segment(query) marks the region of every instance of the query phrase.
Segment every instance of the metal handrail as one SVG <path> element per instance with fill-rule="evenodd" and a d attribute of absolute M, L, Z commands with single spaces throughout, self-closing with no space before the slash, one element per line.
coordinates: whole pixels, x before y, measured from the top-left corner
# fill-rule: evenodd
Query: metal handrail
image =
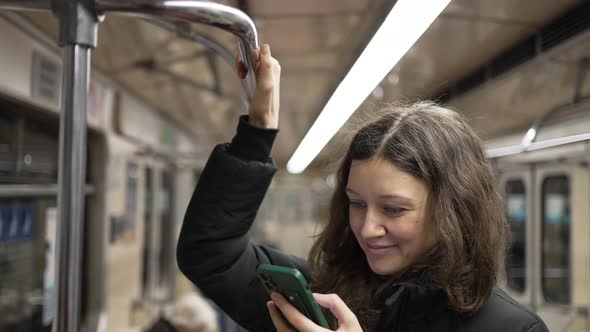
<path fill-rule="evenodd" d="M 583 134 L 573 135 L 569 136 L 554 138 L 545 140 L 533 142 L 524 147 L 521 145 L 516 145 L 498 148 L 489 149 L 485 152 L 488 158 L 497 158 L 510 156 L 528 152 L 540 150 L 564 145 L 587 141 L 590 141 L 590 133 L 585 133 Z"/>
<path fill-rule="evenodd" d="M 58 193 L 58 189 L 59 189 L 57 184 L 35 184 L 31 185 L 27 184 L 21 184 L 13 185 L 9 184 L 0 186 L 0 197 L 8 197 L 12 198 L 17 197 L 24 197 L 47 196 L 54 196 Z M 85 185 L 84 194 L 87 195 L 95 193 L 95 186 L 88 184 Z"/>
<path fill-rule="evenodd" d="M 553 107 L 540 115 L 533 123 L 526 132 L 519 145 L 510 146 L 488 150 L 487 154 L 489 158 L 494 158 L 508 156 L 530 151 L 536 150 L 588 140 L 590 139 L 590 133 L 583 134 L 564 137 L 538 142 L 534 142 L 544 122 L 553 115 L 561 111 L 578 105 L 590 101 L 590 96 L 581 96 L 581 89 L 590 68 L 590 58 L 583 57 L 578 64 L 579 69 L 573 89 L 573 92 L 570 101 Z"/>
<path fill-rule="evenodd" d="M 247 94 L 249 99 L 253 96 L 255 85 L 254 60 L 252 57 L 254 50 L 259 48 L 257 31 L 253 21 L 243 12 L 235 8 L 215 3 L 199 1 L 161 0 L 97 0 L 97 11 L 102 14 L 115 14 L 148 18 L 153 19 L 163 18 L 162 26 L 171 27 L 167 21 L 173 20 L 191 23 L 198 23 L 215 26 L 230 32 L 238 37 L 238 46 L 240 54 L 248 70 L 245 82 Z M 176 27 L 177 32 L 182 35 L 185 31 Z"/>
<path fill-rule="evenodd" d="M 0 3 L 0 10 L 28 11 L 51 11 L 51 4 L 49 0 L 12 0 L 10 1 L 6 0 L 2 0 Z"/>
<path fill-rule="evenodd" d="M 231 67 L 235 66 L 235 60 L 230 51 L 213 39 L 201 33 L 190 30 L 190 28 L 185 28 L 177 24 L 163 20 L 150 18 L 145 20 L 148 22 L 168 31 L 175 33 L 181 38 L 202 44 L 215 52 Z M 253 93 L 250 83 L 248 80 L 240 80 L 244 90 L 249 99 Z"/>

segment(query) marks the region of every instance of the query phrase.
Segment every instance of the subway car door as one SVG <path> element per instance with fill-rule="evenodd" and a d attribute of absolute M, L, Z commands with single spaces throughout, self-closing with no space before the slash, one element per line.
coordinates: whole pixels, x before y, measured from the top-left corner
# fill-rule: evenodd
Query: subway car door
<path fill-rule="evenodd" d="M 540 165 L 535 168 L 534 176 L 535 196 L 535 244 L 534 303 L 537 312 L 544 320 L 551 331 L 574 331 L 587 325 L 588 313 L 587 309 L 590 302 L 590 254 L 589 199 L 590 179 L 587 164 L 578 162 L 562 162 L 554 165 Z"/>
<path fill-rule="evenodd" d="M 533 183 L 532 170 L 529 166 L 517 169 L 509 170 L 502 172 L 499 178 L 499 189 L 504 197 L 506 216 L 512 232 L 510 247 L 505 261 L 506 267 L 506 283 L 505 290 L 519 302 L 533 309 L 535 304 L 533 297 L 534 281 L 533 275 L 535 268 L 533 257 L 534 248 L 533 201 Z"/>

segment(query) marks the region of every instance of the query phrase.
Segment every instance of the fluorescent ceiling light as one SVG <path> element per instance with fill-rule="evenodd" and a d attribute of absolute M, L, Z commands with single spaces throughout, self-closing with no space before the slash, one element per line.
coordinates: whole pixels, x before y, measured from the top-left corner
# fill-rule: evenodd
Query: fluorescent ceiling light
<path fill-rule="evenodd" d="M 398 0 L 389 14 L 344 79 L 337 88 L 287 164 L 287 170 L 291 173 L 302 173 L 311 162 L 351 115 L 391 70 L 395 65 L 446 7 L 451 0 Z"/>

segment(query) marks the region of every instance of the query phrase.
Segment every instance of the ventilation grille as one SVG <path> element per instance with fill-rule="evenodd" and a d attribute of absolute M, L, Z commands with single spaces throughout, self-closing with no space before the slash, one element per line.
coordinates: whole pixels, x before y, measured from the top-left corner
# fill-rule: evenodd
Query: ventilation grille
<path fill-rule="evenodd" d="M 488 63 L 477 69 L 463 79 L 455 83 L 453 87 L 439 94 L 440 96 L 437 100 L 443 103 L 484 83 L 488 80 L 498 76 L 538 56 L 542 53 L 589 29 L 590 29 L 590 2 L 585 1 L 573 8 L 531 35 L 527 38 L 501 54 Z"/>
<path fill-rule="evenodd" d="M 55 105 L 59 105 L 60 91 L 60 84 L 61 68 L 60 64 L 37 51 L 34 50 L 32 60 L 32 96 L 36 99 L 40 99 L 44 102 L 49 102 Z"/>
<path fill-rule="evenodd" d="M 590 28 L 590 2 L 584 1 L 581 5 L 574 8 L 555 20 L 540 31 L 541 39 L 541 50 L 543 51 L 548 50 L 568 39 Z"/>

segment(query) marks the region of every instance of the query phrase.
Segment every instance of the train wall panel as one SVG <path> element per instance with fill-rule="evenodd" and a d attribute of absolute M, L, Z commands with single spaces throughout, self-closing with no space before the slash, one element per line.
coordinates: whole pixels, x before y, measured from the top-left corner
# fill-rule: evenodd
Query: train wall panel
<path fill-rule="evenodd" d="M 561 121 L 552 124 L 550 123 L 541 127 L 537 136 L 536 141 L 540 141 L 550 139 L 574 135 L 589 133 L 590 131 L 590 113 L 586 112 L 584 113 L 580 113 L 566 118 Z"/>
<path fill-rule="evenodd" d="M 571 229 L 572 239 L 571 245 L 572 251 L 572 303 L 577 306 L 587 307 L 590 306 L 590 275 L 590 265 L 588 262 L 590 258 L 590 220 L 588 219 L 590 215 L 590 174 L 587 167 L 579 166 L 574 166 L 572 173 L 574 181 L 572 181 L 572 231 Z"/>
<path fill-rule="evenodd" d="M 120 133 L 126 136 L 140 141 L 147 144 L 156 146 L 160 143 L 161 121 L 157 115 L 152 111 L 148 105 L 141 102 L 132 97 L 124 95 L 120 97 L 120 102 L 117 114 L 117 122 Z"/>
<path fill-rule="evenodd" d="M 32 79 L 33 73 L 33 54 L 36 52 L 58 63 L 62 62 L 59 57 L 45 50 L 43 46 L 32 38 L 9 23 L 5 19 L 0 19 L 0 54 L 0 75 L 2 78 L 0 81 L 0 91 L 14 98 L 30 102 L 36 104 L 40 103 L 49 109 L 54 110 L 59 109 L 59 98 L 57 104 L 49 104 L 45 101 L 34 100 L 32 92 L 33 83 Z"/>
<path fill-rule="evenodd" d="M 62 60 L 56 52 L 48 48 L 4 19 L 0 18 L 0 78 L 0 93 L 56 113 L 60 111 L 61 91 L 61 70 Z M 114 104 L 115 89 L 103 78 L 92 69 L 89 85 L 87 113 L 87 124 L 94 129 L 110 130 L 112 126 L 112 115 Z M 40 67 L 49 65 L 56 66 L 57 70 L 47 77 L 47 73 L 40 73 Z M 41 77 L 45 77 L 45 81 L 41 82 Z M 53 96 L 48 99 L 47 94 L 48 93 Z"/>
<path fill-rule="evenodd" d="M 123 94 L 120 98 L 116 118 L 115 117 L 117 131 L 121 134 L 151 147 L 157 152 L 190 154 L 195 151 L 195 145 L 191 138 L 184 132 L 180 130 L 150 107 L 150 106 L 131 96 Z"/>

